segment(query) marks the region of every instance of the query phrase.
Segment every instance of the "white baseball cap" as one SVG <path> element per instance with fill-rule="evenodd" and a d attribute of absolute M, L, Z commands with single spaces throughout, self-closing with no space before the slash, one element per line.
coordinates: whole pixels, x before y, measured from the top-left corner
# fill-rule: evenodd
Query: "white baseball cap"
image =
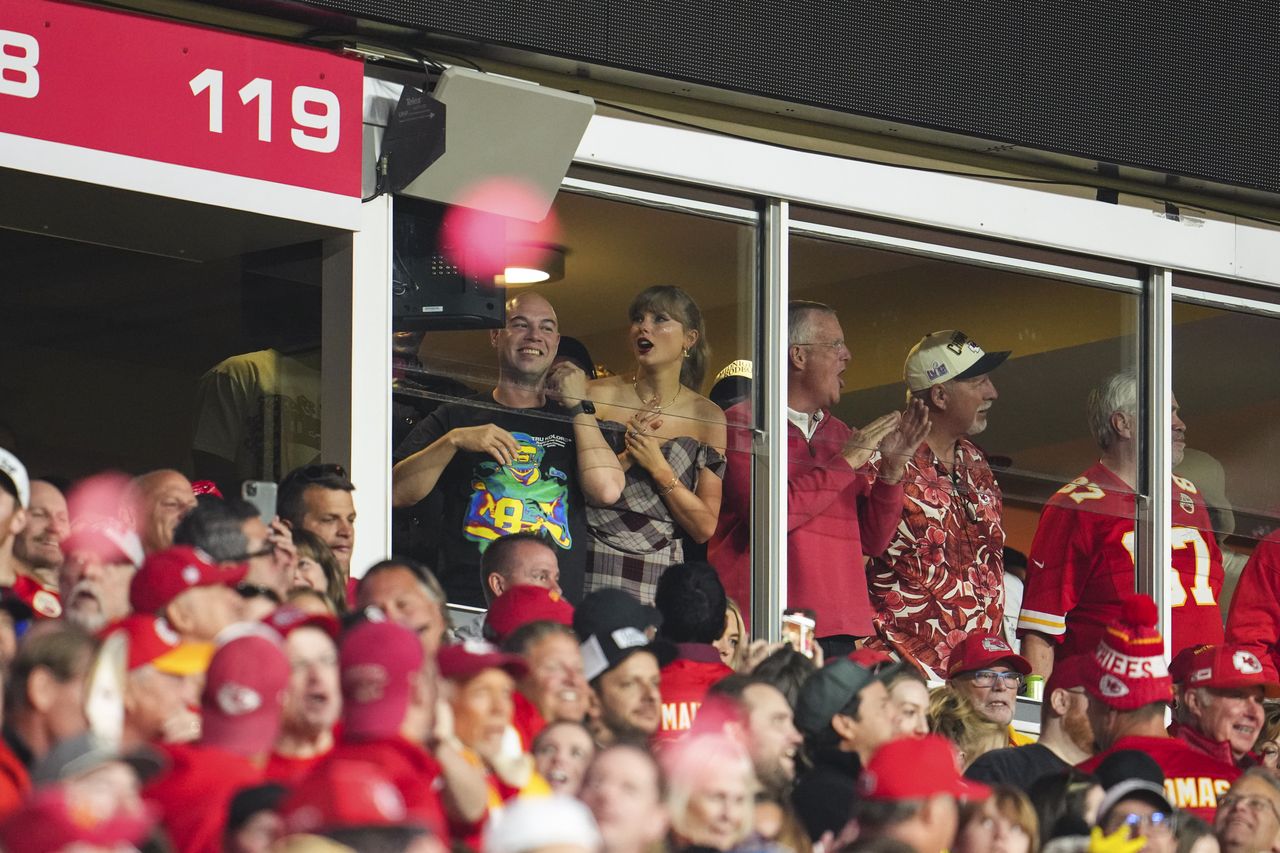
<path fill-rule="evenodd" d="M 941 330 L 928 334 L 911 349 L 904 365 L 904 378 L 910 391 L 919 391 L 953 379 L 967 379 L 983 375 L 995 369 L 1010 355 L 1010 351 L 986 352 L 964 332 L 957 330 Z"/>
<path fill-rule="evenodd" d="M 514 799 L 489 821 L 482 846 L 483 853 L 526 853 L 546 847 L 572 847 L 590 853 L 600 850 L 602 841 L 595 819 L 586 806 L 574 798 L 561 794 L 548 797 L 524 797 Z"/>
<path fill-rule="evenodd" d="M 10 452 L 0 447 L 0 477 L 7 479 L 11 485 L 12 490 L 0 484 L 0 487 L 13 492 L 18 500 L 19 506 L 25 509 L 29 505 L 30 497 L 30 483 L 27 471 L 23 464 Z"/>

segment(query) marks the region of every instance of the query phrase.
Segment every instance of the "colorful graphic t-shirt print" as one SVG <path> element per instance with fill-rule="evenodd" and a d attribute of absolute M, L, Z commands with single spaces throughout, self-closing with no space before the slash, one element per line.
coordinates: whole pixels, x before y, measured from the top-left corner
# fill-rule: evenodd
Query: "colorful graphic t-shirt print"
<path fill-rule="evenodd" d="M 524 432 L 512 432 L 519 448 L 511 463 L 505 466 L 489 460 L 476 466 L 472 481 L 472 493 L 464 520 L 464 534 L 467 539 L 478 543 L 481 551 L 499 537 L 520 532 L 540 533 L 563 550 L 572 548 L 572 538 L 568 524 L 569 508 L 568 477 L 564 472 L 550 465 L 543 469 L 545 439 L 535 438 Z"/>

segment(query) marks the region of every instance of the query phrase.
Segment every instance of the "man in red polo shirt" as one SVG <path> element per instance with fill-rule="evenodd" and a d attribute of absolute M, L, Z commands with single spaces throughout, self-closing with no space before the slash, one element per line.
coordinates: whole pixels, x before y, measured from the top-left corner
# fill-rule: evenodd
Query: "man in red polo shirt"
<path fill-rule="evenodd" d="M 196 743 L 163 745 L 171 769 L 145 787 L 142 796 L 160 811 L 161 821 L 175 848 L 186 853 L 219 853 L 230 800 L 239 789 L 262 782 L 262 769 L 278 733 L 284 691 L 291 671 L 276 634 L 265 630 L 238 636 L 221 646 L 212 658 L 201 700 L 202 734 Z"/>
<path fill-rule="evenodd" d="M 1132 595 L 1123 600 L 1119 618 L 1105 630 L 1094 654 L 1095 670 L 1085 684 L 1090 696 L 1089 717 L 1100 752 L 1078 766 L 1089 773 L 1117 750 L 1139 750 L 1154 759 L 1165 775 L 1165 793 L 1172 804 L 1211 822 L 1220 798 L 1242 772 L 1235 765 L 1213 758 L 1168 734 L 1163 717 L 1174 693 L 1163 655 L 1163 640 L 1156 626 L 1159 617 L 1154 602 L 1146 595 Z"/>
<path fill-rule="evenodd" d="M 787 542 L 788 554 L 788 607 L 815 611 L 818 630 L 825 636 L 843 637 L 834 653 L 852 651 L 851 638 L 874 635 L 864 557 L 881 555 L 892 539 L 902 514 L 904 467 L 912 451 L 927 435 L 929 420 L 922 403 L 913 402 L 902 417 L 897 411 L 879 418 L 860 431 L 853 430 L 829 411 L 840 401 L 844 383 L 843 375 L 851 358 L 836 311 L 822 303 L 798 301 L 789 306 Z M 728 430 L 727 464 L 719 523 L 708 548 L 708 559 L 719 571 L 727 593 L 747 609 L 750 598 L 751 484 L 753 430 L 751 401 L 745 401 L 726 410 Z M 884 454 L 877 473 L 866 465 L 877 448 Z"/>

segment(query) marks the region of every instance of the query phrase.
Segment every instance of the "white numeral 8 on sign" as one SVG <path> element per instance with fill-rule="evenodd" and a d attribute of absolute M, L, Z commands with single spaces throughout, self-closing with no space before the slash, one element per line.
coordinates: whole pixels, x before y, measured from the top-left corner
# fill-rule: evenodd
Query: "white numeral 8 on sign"
<path fill-rule="evenodd" d="M 40 80 L 37 64 L 39 59 L 39 43 L 33 36 L 15 31 L 0 30 L 0 95 L 8 95 L 25 98 L 34 98 L 38 95 Z"/>

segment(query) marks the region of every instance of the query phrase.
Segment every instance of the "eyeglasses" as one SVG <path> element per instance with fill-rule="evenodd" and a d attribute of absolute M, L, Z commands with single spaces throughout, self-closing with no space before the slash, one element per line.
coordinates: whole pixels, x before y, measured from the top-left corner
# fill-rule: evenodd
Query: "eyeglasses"
<path fill-rule="evenodd" d="M 977 670 L 968 675 L 974 685 L 978 687 L 993 687 L 998 679 L 1005 686 L 1015 690 L 1019 689 L 1025 677 L 1020 673 L 1014 672 L 1003 672 L 991 670 Z"/>
<path fill-rule="evenodd" d="M 837 341 L 827 342 L 796 342 L 790 345 L 797 346 L 809 346 L 826 347 L 838 350 L 846 347 L 846 342 L 842 339 Z"/>
<path fill-rule="evenodd" d="M 273 589 L 266 587 L 245 582 L 241 582 L 235 586 L 235 590 L 243 599 L 250 600 L 257 597 L 265 598 L 272 602 L 278 606 L 282 604 L 281 596 Z"/>
<path fill-rule="evenodd" d="M 1257 814 L 1268 808 L 1280 821 L 1280 809 L 1270 800 L 1264 797 L 1248 796 L 1229 794 L 1218 799 L 1218 809 L 1228 811 L 1237 806 L 1241 806 L 1248 811 Z"/>
<path fill-rule="evenodd" d="M 275 544 L 268 543 L 259 550 L 254 552 L 249 552 L 235 556 L 231 561 L 238 562 L 244 562 L 252 558 L 267 557 L 272 556 L 275 552 Z"/>
<path fill-rule="evenodd" d="M 1138 837 L 1144 828 L 1149 834 L 1171 834 L 1175 832 L 1174 815 L 1158 811 L 1148 814 L 1130 813 L 1114 813 L 1107 822 L 1107 827 L 1111 833 L 1122 827 L 1128 827 L 1130 837 Z"/>

